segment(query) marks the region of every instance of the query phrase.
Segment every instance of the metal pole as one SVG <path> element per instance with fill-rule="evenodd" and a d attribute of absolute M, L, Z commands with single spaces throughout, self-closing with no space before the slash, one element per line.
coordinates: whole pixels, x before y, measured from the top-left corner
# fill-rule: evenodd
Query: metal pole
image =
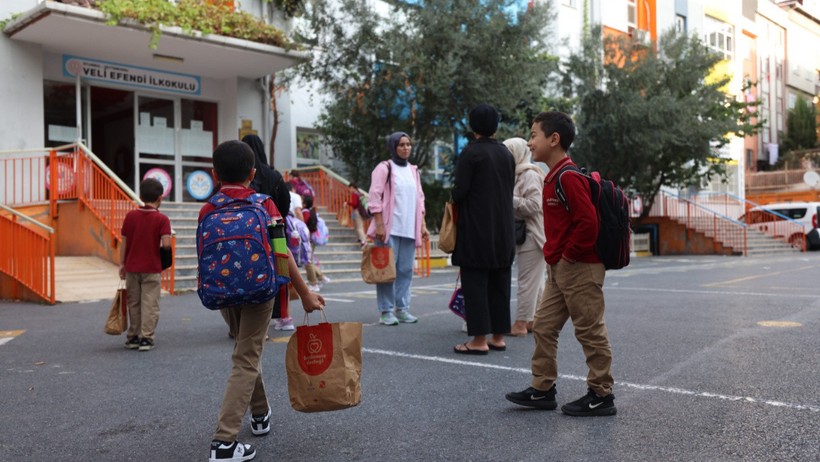
<path fill-rule="evenodd" d="M 75 81 L 76 121 L 76 141 L 79 143 L 82 139 L 82 112 L 81 105 L 82 107 L 81 90 L 81 78 L 79 70 L 76 75 Z"/>

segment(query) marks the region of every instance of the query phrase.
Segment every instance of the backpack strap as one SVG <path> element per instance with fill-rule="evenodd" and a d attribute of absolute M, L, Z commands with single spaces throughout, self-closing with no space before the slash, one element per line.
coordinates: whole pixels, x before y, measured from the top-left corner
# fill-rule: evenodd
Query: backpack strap
<path fill-rule="evenodd" d="M 568 200 L 564 191 L 561 181 L 563 174 L 569 171 L 572 171 L 587 177 L 586 170 L 584 169 L 579 169 L 578 167 L 571 165 L 563 167 L 558 173 L 555 185 L 555 189 L 556 195 L 561 202 L 564 206 L 564 207 L 568 214 L 570 211 Z"/>

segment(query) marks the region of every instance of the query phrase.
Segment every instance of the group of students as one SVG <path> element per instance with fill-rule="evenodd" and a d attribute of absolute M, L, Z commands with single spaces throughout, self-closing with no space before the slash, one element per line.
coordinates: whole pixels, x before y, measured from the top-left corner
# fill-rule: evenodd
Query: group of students
<path fill-rule="evenodd" d="M 491 105 L 481 104 L 470 112 L 469 121 L 476 138 L 461 153 L 456 168 L 452 197 L 458 208 L 456 247 L 451 260 L 460 268 L 467 315 L 467 332 L 472 339 L 452 348 L 455 354 L 487 355 L 490 350 L 505 350 L 504 335 L 534 333 L 531 387 L 505 395 L 512 403 L 540 409 L 556 409 L 557 352 L 558 336 L 567 320 L 571 319 L 588 364 L 588 394 L 561 407 L 564 414 L 581 416 L 615 415 L 611 370 L 612 355 L 604 319 L 603 285 L 605 269 L 594 249 L 599 223 L 587 181 L 578 174 L 567 175 L 562 181 L 567 207 L 555 194 L 555 178 L 567 167 L 575 165 L 567 154 L 576 133 L 571 117 L 561 112 L 543 112 L 534 118 L 529 139 L 495 140 L 499 114 Z M 355 200 L 348 204 L 359 216 L 369 213 L 371 220 L 368 230 L 357 235 L 362 244 L 368 236 L 375 244 L 393 247 L 398 275 L 395 282 L 377 285 L 377 305 L 383 326 L 419 321 L 410 311 L 410 288 L 415 250 L 428 235 L 424 199 L 418 169 L 408 162 L 412 148 L 410 136 L 403 132 L 391 133 L 387 143 L 390 159 L 379 163 L 372 174 L 367 211 L 363 213 Z M 256 456 L 255 447 L 236 440 L 246 411 L 250 410 L 251 433 L 258 436 L 269 433 L 271 413 L 263 384 L 260 359 L 276 301 L 272 299 L 263 303 L 239 304 L 221 310 L 235 341 L 231 370 L 210 449 L 210 461 L 245 461 Z M 153 347 L 153 333 L 159 313 L 159 253 L 144 250 L 170 246 L 170 220 L 158 211 L 162 198 L 162 185 L 148 178 L 140 184 L 140 195 L 145 205 L 127 215 L 123 224 L 120 277 L 126 280 L 130 321 L 126 346 L 144 351 Z M 268 166 L 260 140 L 246 137 L 243 141 L 224 141 L 213 153 L 213 177 L 221 184 L 219 193 L 233 199 L 244 199 L 263 189 L 270 192 L 263 205 L 271 220 L 282 220 L 281 210 L 296 211 L 294 199 L 278 172 Z M 324 298 L 302 279 L 292 253 L 288 252 L 288 274 L 306 312 L 324 308 Z M 519 311 L 515 325 L 510 322 L 511 266 L 517 253 L 519 260 Z M 527 238 L 519 245 L 514 241 L 514 219 L 524 220 Z M 215 206 L 207 202 L 200 211 L 200 222 Z M 530 161 L 543 162 L 550 168 L 546 175 Z M 537 308 L 526 306 L 537 299 Z M 546 266 L 546 278 L 538 270 Z"/>

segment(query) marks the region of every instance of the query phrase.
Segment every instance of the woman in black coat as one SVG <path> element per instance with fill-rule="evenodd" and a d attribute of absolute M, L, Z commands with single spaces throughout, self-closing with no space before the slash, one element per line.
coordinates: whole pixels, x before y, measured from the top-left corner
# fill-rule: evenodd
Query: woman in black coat
<path fill-rule="evenodd" d="M 485 355 L 490 350 L 505 351 L 504 335 L 510 331 L 510 306 L 511 268 L 515 253 L 513 205 L 513 191 L 515 179 L 515 162 L 509 150 L 500 142 L 493 138 L 498 124 L 498 113 L 491 105 L 480 104 L 470 112 L 469 121 L 477 139 L 463 150 L 457 161 L 452 197 L 458 209 L 456 248 L 452 257 L 453 264 L 461 267 L 461 279 L 467 318 L 467 332 L 474 339 L 454 347 L 455 353 Z"/>

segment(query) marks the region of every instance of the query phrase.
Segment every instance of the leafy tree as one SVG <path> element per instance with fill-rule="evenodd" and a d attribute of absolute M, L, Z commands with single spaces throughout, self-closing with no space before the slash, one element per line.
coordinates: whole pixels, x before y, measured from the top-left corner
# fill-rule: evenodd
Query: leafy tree
<path fill-rule="evenodd" d="M 754 134 L 760 126 L 751 122 L 756 113 L 753 106 L 726 93 L 729 76 L 713 74 L 713 68 L 723 58 L 709 50 L 697 37 L 678 35 L 671 31 L 662 35 L 656 49 L 630 40 L 602 37 L 598 30 L 584 38 L 582 50 L 569 59 L 564 75 L 565 91 L 577 96 L 575 117 L 579 133 L 570 151 L 576 162 L 590 167 L 643 197 L 645 205 L 642 218 L 647 215 L 659 190 L 664 186 L 683 188 L 700 183 L 700 178 L 726 178 L 725 160 L 716 152 L 735 136 L 741 137 Z"/>
<path fill-rule="evenodd" d="M 787 131 L 783 139 L 780 149 L 784 153 L 789 151 L 796 150 L 814 148 L 817 144 L 817 117 L 816 108 L 810 104 L 808 100 L 801 95 L 797 97 L 794 108 L 788 111 L 786 123 Z"/>
<path fill-rule="evenodd" d="M 313 46 L 313 55 L 299 70 L 300 76 L 318 81 L 333 100 L 321 118 L 321 128 L 328 137 L 335 154 L 349 166 L 353 180 L 365 186 L 370 183 L 369 173 L 378 161 L 386 158 L 385 138 L 392 131 L 407 131 L 415 141 L 412 162 L 424 167 L 429 161 L 434 141 L 451 141 L 454 135 L 468 133 L 467 118 L 470 108 L 483 101 L 499 107 L 503 121 L 514 126 L 525 126 L 540 104 L 544 85 L 551 70 L 556 69 L 556 60 L 543 52 L 546 48 L 543 32 L 549 21 L 547 6 L 537 6 L 528 11 L 516 11 L 516 0 L 426 0 L 422 7 L 396 1 L 382 18 L 360 0 L 340 0 L 338 8 L 331 2 L 314 2 L 305 14 L 310 30 L 299 32 Z"/>

